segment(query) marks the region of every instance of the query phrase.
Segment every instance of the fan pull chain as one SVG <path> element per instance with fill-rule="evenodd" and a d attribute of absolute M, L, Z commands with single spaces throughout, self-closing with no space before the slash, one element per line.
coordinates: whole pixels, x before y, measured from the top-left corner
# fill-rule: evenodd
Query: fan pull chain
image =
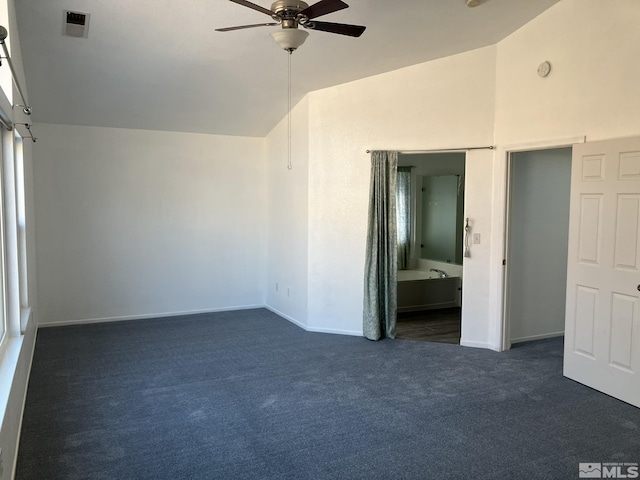
<path fill-rule="evenodd" d="M 291 149 L 291 94 L 291 59 L 293 50 L 290 49 L 288 59 L 288 107 L 287 124 L 288 132 L 288 162 L 287 166 L 288 170 L 292 170 Z"/>

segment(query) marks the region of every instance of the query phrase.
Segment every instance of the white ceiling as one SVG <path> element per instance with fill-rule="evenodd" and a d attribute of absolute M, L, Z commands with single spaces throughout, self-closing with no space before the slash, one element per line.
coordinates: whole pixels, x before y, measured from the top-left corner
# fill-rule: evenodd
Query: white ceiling
<path fill-rule="evenodd" d="M 271 21 L 266 15 L 226 0 L 15 0 L 30 103 L 34 110 L 33 121 L 39 122 L 254 136 L 265 136 L 287 113 L 287 53 L 279 48 L 269 35 L 276 27 L 266 27 L 219 33 L 215 28 Z M 560 0 L 486 0 L 477 8 L 467 8 L 464 0 L 347 0 L 350 8 L 319 18 L 323 21 L 366 25 L 367 29 L 360 39 L 311 30 L 308 40 L 292 56 L 292 74 L 294 103 L 308 92 L 496 43 Z M 62 36 L 64 9 L 90 13 L 90 25 L 88 39 Z M 258 4 L 269 9 L 269 1 L 254 0 Z"/>

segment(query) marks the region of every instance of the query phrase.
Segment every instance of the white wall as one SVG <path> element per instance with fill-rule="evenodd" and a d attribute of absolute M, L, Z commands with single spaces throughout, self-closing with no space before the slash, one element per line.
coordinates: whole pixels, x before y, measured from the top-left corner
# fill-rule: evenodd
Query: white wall
<path fill-rule="evenodd" d="M 492 238 L 491 234 L 492 218 L 491 214 L 492 192 L 492 174 L 493 152 L 486 150 L 474 150 L 467 153 L 465 184 L 465 210 L 464 217 L 469 219 L 469 224 L 471 228 L 470 235 L 480 234 L 481 243 L 470 245 L 470 257 L 463 259 L 462 328 L 460 344 L 464 346 L 495 349 L 495 345 L 491 343 L 490 336 L 491 327 L 490 320 L 490 309 L 491 287 L 488 280 L 488 273 L 490 269 Z"/>
<path fill-rule="evenodd" d="M 308 98 L 306 98 L 291 110 L 291 169 L 288 169 L 288 139 L 287 118 L 285 117 L 267 137 L 267 164 L 268 200 L 267 204 L 268 220 L 268 261 L 266 306 L 274 311 L 306 329 L 307 327 L 308 263 L 308 192 L 309 188 L 308 161 L 309 150 L 308 143 Z"/>
<path fill-rule="evenodd" d="M 571 176 L 571 148 L 531 151 L 512 154 L 510 173 L 509 232 L 508 247 L 507 315 L 509 319 L 509 335 L 512 343 L 560 335 L 564 333 L 567 266 L 568 234 Z"/>
<path fill-rule="evenodd" d="M 506 175 L 506 150 L 514 149 L 564 146 L 571 137 L 586 137 L 586 141 L 640 135 L 640 90 L 637 85 L 640 74 L 640 3 L 636 0 L 563 0 L 497 45 L 496 111 L 495 134 L 499 147 L 493 163 L 493 175 L 486 180 L 493 183 L 493 197 L 491 208 L 493 245 L 487 281 L 491 284 L 490 311 L 490 344 L 500 345 L 503 288 L 501 263 L 504 249 L 504 215 Z M 547 59 L 552 65 L 551 75 L 542 79 L 536 74 L 537 65 Z"/>
<path fill-rule="evenodd" d="M 415 66 L 309 94 L 309 327 L 342 333 L 362 334 L 363 283 L 370 173 L 370 157 L 366 149 L 439 149 L 492 144 L 495 76 L 495 46 Z M 490 224 L 485 223 L 482 211 L 488 207 L 483 185 L 492 175 L 481 168 L 486 161 L 480 152 L 470 161 L 480 167 L 467 169 L 467 181 L 479 185 L 481 189 L 467 189 L 468 216 L 478 218 L 477 231 L 489 232 Z M 470 340 L 484 344 L 487 337 L 486 299 L 477 296 L 470 298 L 465 320 L 469 325 Z M 480 254 L 467 262 L 465 274 L 473 278 L 474 272 L 486 270 L 485 257 Z M 478 250 L 489 250 L 488 242 L 478 246 Z"/>
<path fill-rule="evenodd" d="M 38 279 L 41 324 L 46 323 L 125 318 L 263 305 L 266 263 L 265 210 L 266 196 L 264 150 L 264 139 L 165 132 L 38 124 L 34 171 L 36 196 Z"/>
<path fill-rule="evenodd" d="M 500 145 L 585 135 L 591 140 L 640 134 L 640 116 L 637 111 L 640 104 L 640 90 L 637 86 L 640 75 L 639 55 L 640 51 L 640 4 L 637 0 L 563 0 L 498 44 L 497 52 L 496 109 L 496 138 Z M 538 64 L 546 60 L 551 63 L 552 69 L 549 77 L 541 78 L 536 73 Z"/>

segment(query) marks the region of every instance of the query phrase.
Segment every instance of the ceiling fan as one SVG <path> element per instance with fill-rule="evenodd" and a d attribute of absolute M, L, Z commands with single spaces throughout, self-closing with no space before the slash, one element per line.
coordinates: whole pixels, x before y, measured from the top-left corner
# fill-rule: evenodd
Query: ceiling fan
<path fill-rule="evenodd" d="M 291 53 L 307 39 L 308 32 L 298 29 L 299 25 L 307 29 L 358 37 L 365 31 L 365 26 L 316 21 L 315 18 L 348 8 L 347 4 L 340 0 L 321 0 L 310 6 L 302 0 L 278 0 L 273 3 L 270 10 L 245 0 L 229 0 L 231 1 L 263 13 L 271 17 L 276 22 L 246 25 L 216 29 L 216 31 L 224 32 L 242 29 L 266 26 L 274 26 L 281 25 L 282 29 L 271 34 L 275 41 L 284 49 Z"/>

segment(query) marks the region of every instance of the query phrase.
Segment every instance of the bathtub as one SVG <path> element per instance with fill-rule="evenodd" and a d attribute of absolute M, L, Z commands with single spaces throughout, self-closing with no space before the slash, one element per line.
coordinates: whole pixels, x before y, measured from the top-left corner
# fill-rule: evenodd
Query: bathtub
<path fill-rule="evenodd" d="M 444 308 L 459 307 L 461 304 L 461 277 L 454 277 L 440 278 L 435 272 L 431 272 L 424 270 L 398 270 L 397 292 L 398 312 L 403 312 Z"/>

